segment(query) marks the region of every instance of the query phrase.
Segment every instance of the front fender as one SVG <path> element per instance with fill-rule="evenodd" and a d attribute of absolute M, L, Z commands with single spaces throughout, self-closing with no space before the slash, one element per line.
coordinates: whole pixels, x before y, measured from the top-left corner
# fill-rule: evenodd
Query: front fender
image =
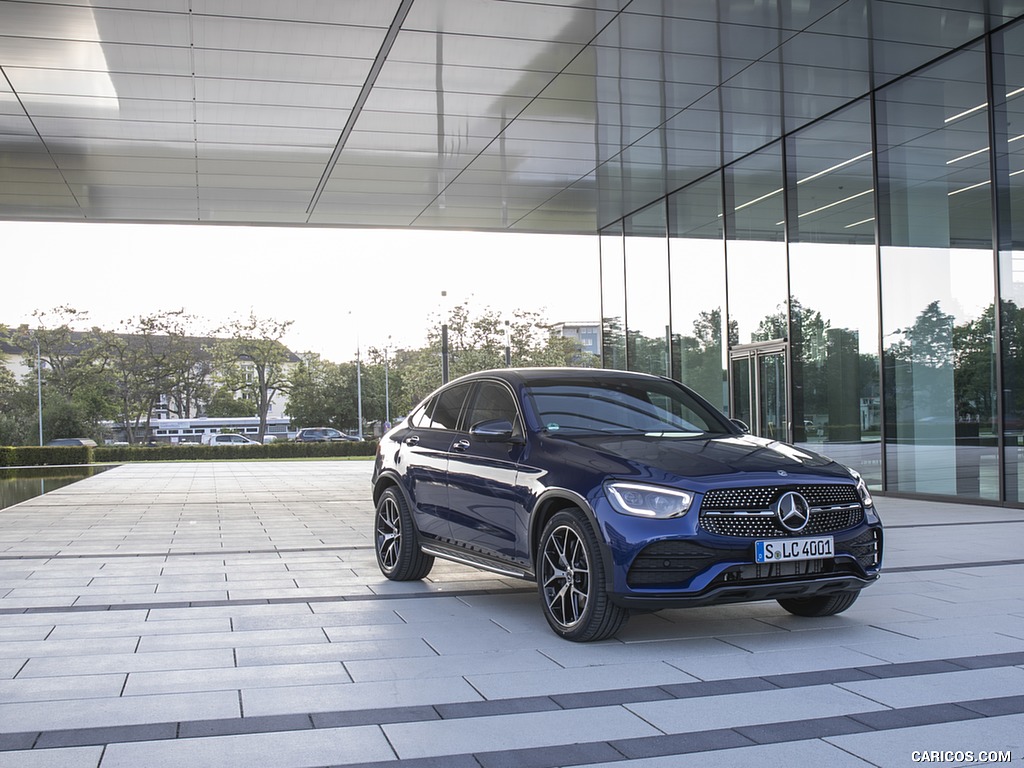
<path fill-rule="evenodd" d="M 530 558 L 535 574 L 538 569 L 536 559 L 540 539 L 543 529 L 550 517 L 560 510 L 572 507 L 578 508 L 584 515 L 600 543 L 604 575 L 605 590 L 614 591 L 614 565 L 604 531 L 590 503 L 581 495 L 566 488 L 547 488 L 537 499 L 530 517 L 529 533 L 530 541 Z"/>

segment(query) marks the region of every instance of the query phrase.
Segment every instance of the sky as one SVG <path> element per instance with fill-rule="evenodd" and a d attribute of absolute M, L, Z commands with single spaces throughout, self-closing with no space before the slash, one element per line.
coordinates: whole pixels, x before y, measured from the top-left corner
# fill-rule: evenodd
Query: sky
<path fill-rule="evenodd" d="M 284 342 L 295 352 L 315 352 L 336 363 L 354 359 L 356 347 L 422 347 L 429 327 L 448 306 L 467 302 L 473 311 L 489 308 L 509 316 L 518 309 L 539 311 L 547 321 L 599 321 L 600 309 L 597 238 L 582 236 L 395 230 L 32 222 L 0 222 L 0 287 L 0 325 L 34 324 L 33 313 L 65 305 L 88 313 L 87 324 L 114 331 L 122 321 L 160 311 L 183 310 L 201 319 L 197 334 L 248 315 L 292 323 Z"/>

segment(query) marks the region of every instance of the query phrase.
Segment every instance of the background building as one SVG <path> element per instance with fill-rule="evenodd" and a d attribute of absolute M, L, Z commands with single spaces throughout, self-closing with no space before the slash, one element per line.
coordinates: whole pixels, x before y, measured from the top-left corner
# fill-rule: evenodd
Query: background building
<path fill-rule="evenodd" d="M 1017 504 L 1024 498 L 1024 314 L 1024 33 L 1024 24 L 1005 26 L 837 107 L 826 115 L 717 168 L 601 230 L 604 364 L 681 378 L 758 434 L 821 450 L 858 468 L 876 489 Z"/>

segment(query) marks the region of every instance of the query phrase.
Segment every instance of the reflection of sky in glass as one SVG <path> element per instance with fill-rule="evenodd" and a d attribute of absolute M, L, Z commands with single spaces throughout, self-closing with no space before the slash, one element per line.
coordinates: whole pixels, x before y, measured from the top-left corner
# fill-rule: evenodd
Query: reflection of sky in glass
<path fill-rule="evenodd" d="M 831 328 L 844 328 L 858 332 L 860 353 L 877 355 L 877 291 L 875 250 L 873 245 L 807 244 L 795 243 L 790 245 L 791 278 L 790 283 L 792 294 L 805 308 L 818 311 Z"/>
<path fill-rule="evenodd" d="M 664 237 L 626 237 L 627 295 L 627 318 L 630 335 L 635 333 L 650 339 L 665 340 L 669 318 L 669 304 L 667 242 Z"/>
<path fill-rule="evenodd" d="M 910 327 L 930 304 L 937 301 L 942 311 L 953 316 L 958 324 L 977 319 L 993 302 L 992 254 L 988 250 L 925 248 L 891 248 L 883 248 L 882 263 L 884 319 L 886 337 L 884 341 L 886 348 L 901 338 L 891 336 L 898 330 Z"/>
<path fill-rule="evenodd" d="M 689 336 L 694 334 L 694 323 L 702 312 L 710 312 L 716 309 L 724 311 L 724 292 L 725 276 L 723 266 L 723 242 L 714 240 L 672 238 L 670 242 L 672 273 L 672 317 L 674 333 Z"/>
<path fill-rule="evenodd" d="M 763 319 L 785 311 L 787 284 L 785 253 L 785 244 L 780 242 L 738 241 L 729 241 L 727 245 L 728 261 L 728 297 L 729 319 L 738 323 L 739 343 L 744 344 L 760 339 L 753 338 Z"/>

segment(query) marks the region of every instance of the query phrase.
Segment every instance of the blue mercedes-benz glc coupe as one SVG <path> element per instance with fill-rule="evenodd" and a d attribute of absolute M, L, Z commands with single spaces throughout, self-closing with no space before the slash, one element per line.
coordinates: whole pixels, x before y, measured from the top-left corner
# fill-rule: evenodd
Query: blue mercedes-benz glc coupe
<path fill-rule="evenodd" d="M 581 369 L 506 369 L 466 375 L 431 394 L 379 442 L 373 475 L 374 535 L 378 566 L 389 580 L 424 579 L 437 557 L 537 582 L 544 614 L 551 628 L 564 638 L 582 642 L 610 637 L 622 627 L 631 611 L 774 599 L 787 611 L 803 616 L 825 616 L 845 611 L 879 574 L 883 547 L 882 525 L 863 479 L 855 472 L 827 458 L 787 444 L 752 436 L 686 387 L 670 379 L 620 371 Z"/>

